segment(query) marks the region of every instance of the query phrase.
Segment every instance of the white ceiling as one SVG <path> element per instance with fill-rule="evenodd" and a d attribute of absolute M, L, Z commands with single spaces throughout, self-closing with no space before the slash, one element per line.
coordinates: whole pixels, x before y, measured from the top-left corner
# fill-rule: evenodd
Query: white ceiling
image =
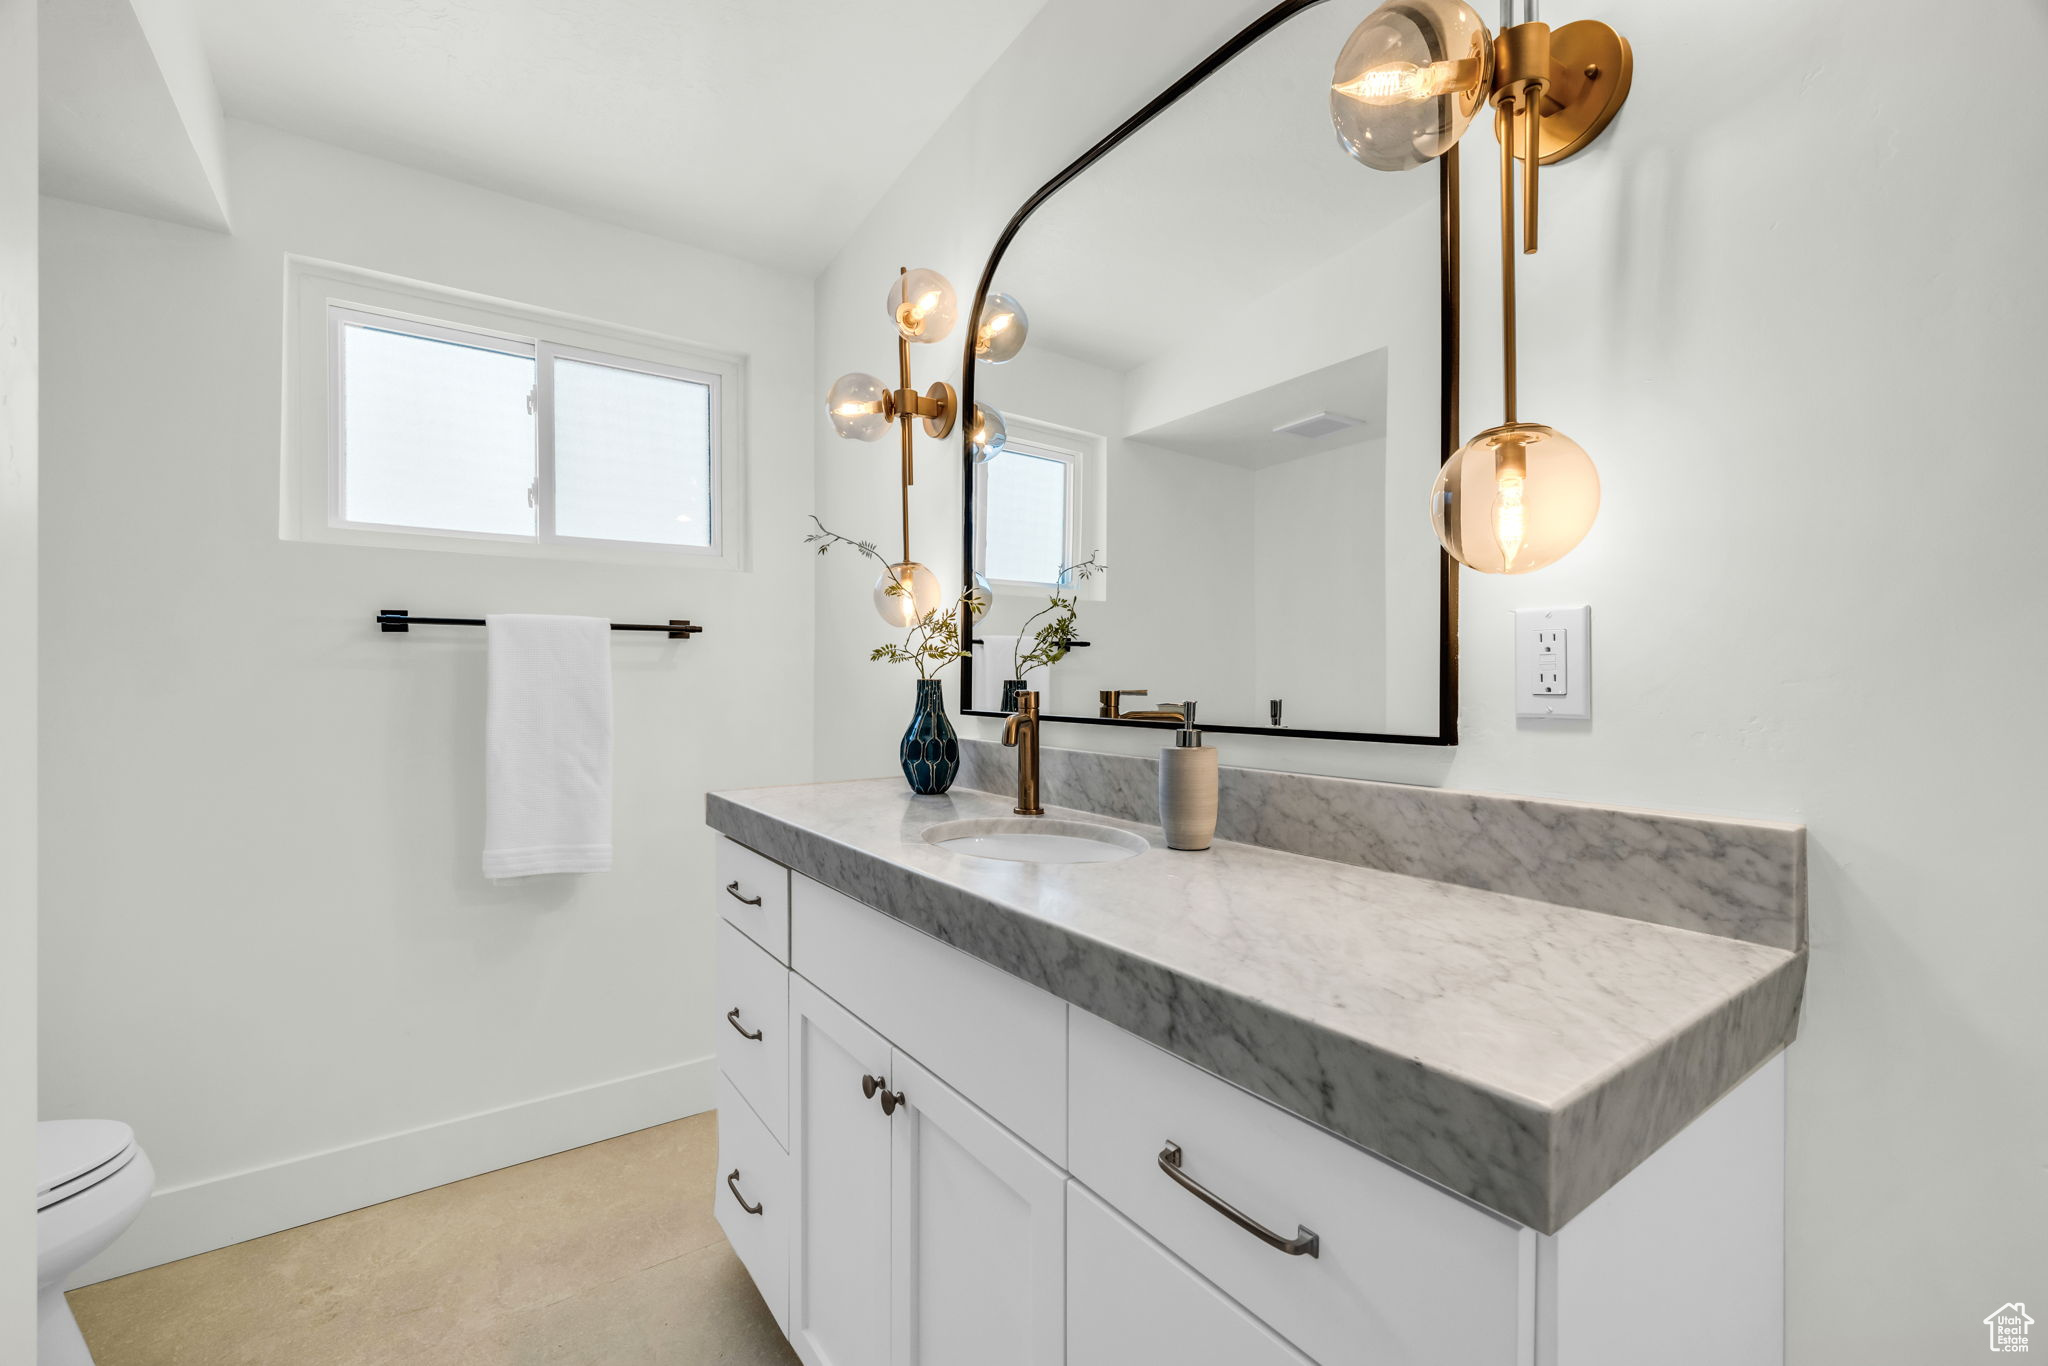
<path fill-rule="evenodd" d="M 1131 436 L 1147 443 L 1186 454 L 1257 470 L 1318 453 L 1386 437 L 1387 359 L 1385 350 L 1363 354 L 1222 403 Z M 1359 424 L 1318 437 L 1302 437 L 1273 429 L 1320 412 L 1357 418 Z"/>
<path fill-rule="evenodd" d="M 218 231 L 229 227 L 220 149 L 220 116 L 206 61 L 188 15 L 161 4 L 138 9 L 128 0 L 43 0 L 38 7 L 40 184 L 45 194 Z"/>
<path fill-rule="evenodd" d="M 1041 0 L 491 0 L 192 0 L 225 113 L 589 216 L 767 263 L 801 269 L 817 268 L 1041 6 Z"/>

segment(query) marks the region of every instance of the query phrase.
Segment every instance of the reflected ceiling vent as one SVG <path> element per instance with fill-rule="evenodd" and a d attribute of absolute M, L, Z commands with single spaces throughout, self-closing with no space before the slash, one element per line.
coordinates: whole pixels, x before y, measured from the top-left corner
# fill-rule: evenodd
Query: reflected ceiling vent
<path fill-rule="evenodd" d="M 1322 411 L 1273 428 L 1274 434 L 1286 434 L 1308 439 L 1317 438 L 1363 424 L 1364 419 L 1326 411 Z"/>

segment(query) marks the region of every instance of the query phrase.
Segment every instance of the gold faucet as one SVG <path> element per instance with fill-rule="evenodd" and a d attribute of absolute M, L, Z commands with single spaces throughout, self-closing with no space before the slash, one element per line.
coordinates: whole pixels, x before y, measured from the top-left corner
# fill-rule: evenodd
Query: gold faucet
<path fill-rule="evenodd" d="M 1018 748 L 1018 791 L 1015 815 L 1042 816 L 1043 809 L 1039 801 L 1039 750 L 1040 694 L 1034 690 L 1018 692 L 1015 699 L 1017 710 L 1006 721 L 1003 738 L 1004 746 Z"/>

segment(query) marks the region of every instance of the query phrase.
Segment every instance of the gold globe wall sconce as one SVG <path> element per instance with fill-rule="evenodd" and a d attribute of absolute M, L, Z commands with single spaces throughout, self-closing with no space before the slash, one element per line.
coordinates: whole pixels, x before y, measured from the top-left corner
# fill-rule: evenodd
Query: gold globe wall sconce
<path fill-rule="evenodd" d="M 915 480 L 914 427 L 918 425 L 933 439 L 943 439 L 952 433 L 958 419 L 959 400 L 953 385 L 939 380 L 920 393 L 912 382 L 911 345 L 938 343 L 950 335 L 957 319 L 958 299 L 950 283 L 935 270 L 902 268 L 886 299 L 886 308 L 897 333 L 898 385 L 892 389 L 880 378 L 860 371 L 843 375 L 829 388 L 825 407 L 839 437 L 866 442 L 880 441 L 894 425 L 900 432 L 899 476 L 901 520 L 901 560 L 886 567 L 873 589 L 876 608 L 885 621 L 905 629 L 942 605 L 945 594 L 937 575 L 911 557 L 909 491 Z"/>
<path fill-rule="evenodd" d="M 1598 514 L 1599 480 L 1591 459 L 1579 445 L 1547 425 L 1519 421 L 1517 409 L 1516 256 L 1539 250 L 1539 167 L 1568 158 L 1597 138 L 1626 100 L 1632 79 L 1632 53 L 1626 40 L 1606 23 L 1583 19 L 1554 30 L 1537 18 L 1535 0 L 1523 0 L 1522 22 L 1515 22 L 1515 0 L 1504 0 L 1502 30 L 1494 35 L 1463 0 L 1389 0 L 1358 25 L 1337 58 L 1330 95 L 1332 121 L 1349 154 L 1373 169 L 1399 171 L 1424 165 L 1456 147 L 1483 103 L 1492 104 L 1500 157 L 1504 422 L 1477 434 L 1443 464 L 1432 492 L 1431 521 L 1447 553 L 1481 573 L 1519 574 L 1552 564 L 1580 543 Z M 1517 224 L 1516 162 L 1522 170 Z"/>

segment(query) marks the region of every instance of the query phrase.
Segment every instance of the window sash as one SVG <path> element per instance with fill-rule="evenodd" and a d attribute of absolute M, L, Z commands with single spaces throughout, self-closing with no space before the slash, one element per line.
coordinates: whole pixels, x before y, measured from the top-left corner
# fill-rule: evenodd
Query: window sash
<path fill-rule="evenodd" d="M 421 320 L 410 316 L 330 303 L 328 311 L 330 437 L 328 466 L 327 525 L 336 529 L 494 542 L 511 545 L 587 548 L 625 547 L 664 555 L 721 558 L 725 553 L 726 480 L 722 375 L 715 372 L 553 342 Z M 533 359 L 535 368 L 533 390 L 535 535 L 360 521 L 346 517 L 347 439 L 345 424 L 347 384 L 344 329 L 355 326 Z M 555 530 L 555 361 L 560 359 L 704 385 L 708 391 L 707 444 L 707 545 L 562 535 Z"/>
<path fill-rule="evenodd" d="M 1083 504 L 1084 463 L 1080 452 L 1059 447 L 1034 439 L 1013 438 L 1006 442 L 1002 451 L 1057 462 L 1065 467 L 1064 489 L 1065 499 L 1060 554 L 1063 567 L 1077 562 Z M 977 465 L 975 471 L 975 567 L 985 572 L 988 562 L 987 543 L 991 520 L 989 496 L 990 462 Z M 1034 589 L 1047 589 L 1058 586 L 1056 582 L 997 578 L 990 575 L 991 586 Z"/>
<path fill-rule="evenodd" d="M 537 343 L 537 522 L 541 541 L 568 546 L 637 546 L 665 552 L 700 555 L 721 555 L 723 516 L 722 388 L 718 374 L 657 362 L 544 342 Z M 707 480 L 708 544 L 700 546 L 658 542 L 560 535 L 556 530 L 555 361 L 561 359 L 703 385 L 708 389 Z"/>

